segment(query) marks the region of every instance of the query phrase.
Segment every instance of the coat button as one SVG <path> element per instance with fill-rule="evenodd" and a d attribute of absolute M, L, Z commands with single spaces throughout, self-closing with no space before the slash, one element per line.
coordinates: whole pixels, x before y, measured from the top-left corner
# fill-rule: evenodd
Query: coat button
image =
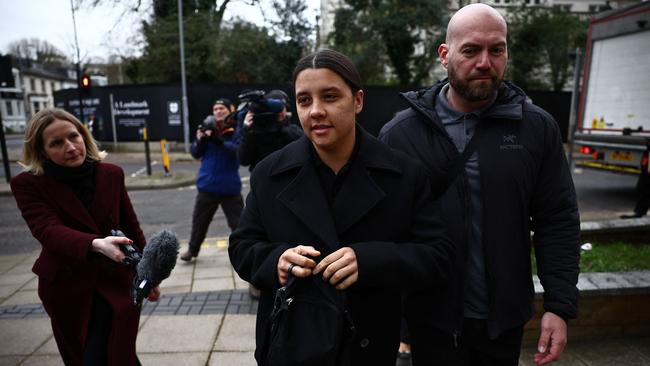
<path fill-rule="evenodd" d="M 360 343 L 360 347 L 362 348 L 366 348 L 369 344 L 370 342 L 368 338 L 364 338 L 362 339 L 361 339 Z"/>

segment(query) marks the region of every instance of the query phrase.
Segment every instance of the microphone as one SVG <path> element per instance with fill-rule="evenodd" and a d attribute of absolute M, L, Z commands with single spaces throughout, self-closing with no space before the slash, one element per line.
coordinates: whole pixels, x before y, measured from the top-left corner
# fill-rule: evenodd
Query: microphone
<path fill-rule="evenodd" d="M 175 234 L 168 230 L 162 230 L 153 236 L 143 250 L 142 258 L 135 268 L 136 273 L 131 291 L 132 302 L 137 308 L 141 307 L 144 298 L 148 296 L 152 288 L 160 284 L 164 279 L 168 278 L 176 263 L 180 246 L 177 238 Z"/>

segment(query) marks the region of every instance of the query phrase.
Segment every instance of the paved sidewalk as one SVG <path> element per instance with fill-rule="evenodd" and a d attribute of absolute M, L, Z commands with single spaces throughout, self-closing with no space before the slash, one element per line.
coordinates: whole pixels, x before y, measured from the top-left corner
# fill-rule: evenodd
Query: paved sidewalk
<path fill-rule="evenodd" d="M 254 329 L 257 301 L 251 300 L 248 294 L 248 284 L 240 279 L 233 270 L 228 260 L 226 238 L 208 238 L 197 260 L 187 263 L 179 260 L 170 277 L 161 284 L 163 295 L 158 303 L 147 302 L 143 308 L 137 346 L 139 357 L 144 365 L 254 365 Z M 43 311 L 36 292 L 37 278 L 30 270 L 38 252 L 0 257 L 0 365 L 62 365 L 52 334 L 48 317 Z M 556 364 L 565 366 L 628 365 L 650 365 L 650 337 L 570 343 L 562 361 Z M 650 272 L 582 275 L 579 286 L 586 291 L 601 287 L 650 287 Z M 534 345 L 527 344 L 522 348 L 521 366 L 533 365 Z M 187 243 L 182 243 L 181 251 L 185 249 Z"/>
<path fill-rule="evenodd" d="M 252 301 L 248 294 L 248 285 L 235 274 L 229 262 L 224 238 L 212 238 L 203 246 L 199 259 L 188 263 L 179 260 L 171 275 L 161 286 L 163 295 L 159 303 L 146 302 L 143 309 L 137 346 L 139 357 L 144 365 L 254 365 L 254 326 L 257 301 Z M 39 253 L 33 253 L 0 257 L 0 365 L 62 365 L 52 334 L 49 319 L 42 309 L 36 292 L 37 278 L 31 271 L 31 266 Z"/>

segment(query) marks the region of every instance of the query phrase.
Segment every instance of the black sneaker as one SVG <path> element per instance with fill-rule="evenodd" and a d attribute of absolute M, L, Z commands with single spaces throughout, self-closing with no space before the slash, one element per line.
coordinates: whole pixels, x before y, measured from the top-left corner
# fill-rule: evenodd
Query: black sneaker
<path fill-rule="evenodd" d="M 624 214 L 619 217 L 622 219 L 626 219 L 639 218 L 644 216 L 646 215 L 638 213 L 634 213 L 632 214 Z"/>
<path fill-rule="evenodd" d="M 411 353 L 409 352 L 400 352 L 398 351 L 396 362 L 396 366 L 411 366 L 412 364 L 411 357 Z"/>
<path fill-rule="evenodd" d="M 193 257 L 194 258 L 198 256 L 198 253 L 194 253 L 190 250 L 185 251 L 180 257 L 181 260 L 186 261 L 191 261 Z"/>

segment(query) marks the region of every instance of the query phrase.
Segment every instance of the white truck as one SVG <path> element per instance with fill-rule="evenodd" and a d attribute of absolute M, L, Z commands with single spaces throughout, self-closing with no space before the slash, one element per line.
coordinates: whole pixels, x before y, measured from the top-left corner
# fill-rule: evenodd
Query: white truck
<path fill-rule="evenodd" d="M 576 160 L 576 165 L 624 173 L 638 174 L 643 170 L 648 171 L 648 152 L 650 148 L 650 2 L 646 1 L 629 6 L 609 11 L 595 16 L 590 22 L 585 57 L 583 83 L 579 106 L 576 132 L 573 140 L 580 148 L 583 159 Z"/>

